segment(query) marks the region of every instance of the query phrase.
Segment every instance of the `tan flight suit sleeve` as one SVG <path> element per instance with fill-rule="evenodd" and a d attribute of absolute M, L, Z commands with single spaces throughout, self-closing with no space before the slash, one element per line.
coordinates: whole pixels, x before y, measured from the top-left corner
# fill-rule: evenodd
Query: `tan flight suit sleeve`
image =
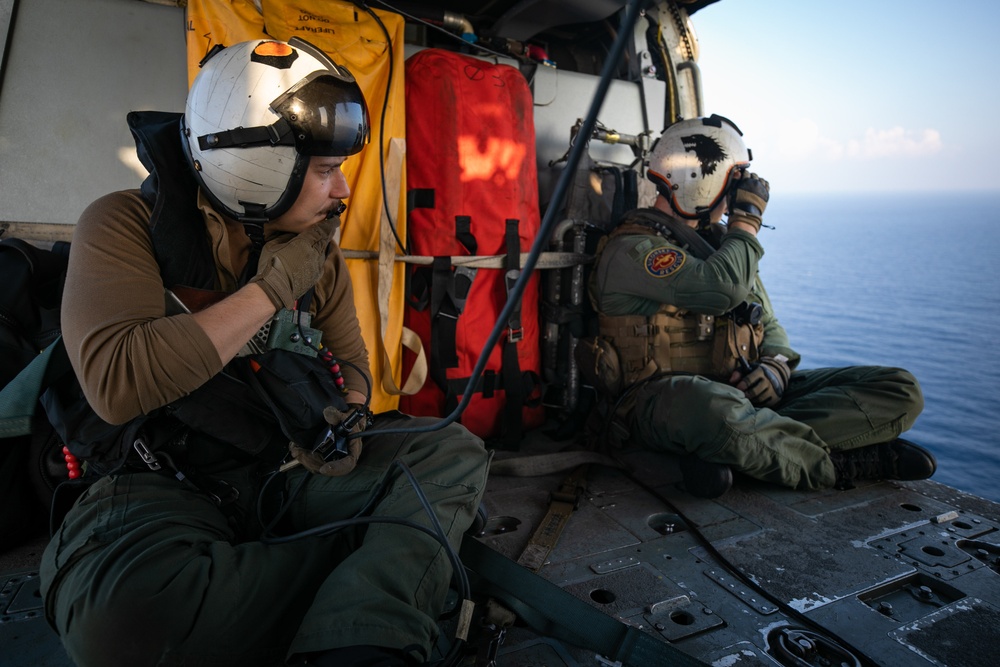
<path fill-rule="evenodd" d="M 331 252 L 327 259 L 324 273 L 315 290 L 317 306 L 313 327 L 323 331 L 322 344 L 341 362 L 341 366 L 347 388 L 358 392 L 367 397 L 371 397 L 370 383 L 371 379 L 368 352 L 361 331 L 356 309 L 351 278 L 339 245 L 331 242 Z"/>
<path fill-rule="evenodd" d="M 135 190 L 105 195 L 86 208 L 75 228 L 62 304 L 62 331 L 68 355 L 88 401 L 99 416 L 111 424 L 121 424 L 187 395 L 222 370 L 222 363 L 210 340 L 189 314 L 165 316 L 164 288 L 153 252 L 148 226 L 150 209 Z"/>

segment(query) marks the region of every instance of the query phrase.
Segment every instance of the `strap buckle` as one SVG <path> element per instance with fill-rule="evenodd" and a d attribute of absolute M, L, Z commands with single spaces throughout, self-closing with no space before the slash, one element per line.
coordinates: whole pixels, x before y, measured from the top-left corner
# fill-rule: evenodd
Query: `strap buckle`
<path fill-rule="evenodd" d="M 481 643 L 475 664 L 485 667 L 496 667 L 497 663 L 496 660 L 499 649 L 505 640 L 507 631 L 506 627 L 493 624 L 484 624 L 484 629 L 493 631 L 488 640 Z"/>
<path fill-rule="evenodd" d="M 158 471 L 162 469 L 158 459 L 152 451 L 148 447 L 142 438 L 138 438 L 133 442 L 133 447 L 139 455 L 143 462 L 153 471 Z"/>
<path fill-rule="evenodd" d="M 457 312 L 453 316 L 455 320 L 464 310 L 466 302 L 478 269 L 466 266 L 455 266 L 452 278 L 447 287 L 447 292 Z M 452 315 L 442 310 L 441 314 L 452 318 Z"/>

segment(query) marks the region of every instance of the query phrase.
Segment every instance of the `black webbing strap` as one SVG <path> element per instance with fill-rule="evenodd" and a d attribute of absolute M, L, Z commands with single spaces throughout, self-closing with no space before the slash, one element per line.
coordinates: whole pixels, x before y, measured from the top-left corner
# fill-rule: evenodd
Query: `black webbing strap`
<path fill-rule="evenodd" d="M 295 139 L 291 125 L 284 118 L 280 119 L 270 126 L 240 127 L 235 129 L 216 132 L 197 137 L 198 144 L 201 150 L 268 145 L 294 145 Z"/>
<path fill-rule="evenodd" d="M 458 320 L 464 310 L 477 270 L 471 267 L 458 266 L 453 269 L 450 256 L 438 256 L 432 261 L 430 299 L 431 336 L 431 351 L 428 374 L 446 395 L 446 407 L 450 413 L 457 405 L 456 394 L 450 390 L 446 369 L 457 367 L 456 334 Z M 455 237 L 471 255 L 476 255 L 477 243 L 471 231 L 471 218 L 467 216 L 455 216 Z"/>
<path fill-rule="evenodd" d="M 419 189 L 415 188 L 407 191 L 407 211 L 410 212 L 418 208 L 427 208 L 431 209 L 435 208 L 435 189 Z"/>
<path fill-rule="evenodd" d="M 472 390 L 475 393 L 480 393 L 484 399 L 489 399 L 493 397 L 496 392 L 503 389 L 502 376 L 497 374 L 493 369 L 485 369 L 481 375 Z M 469 382 L 469 377 L 453 378 L 448 380 L 448 395 L 458 397 L 465 393 L 467 387 Z"/>
<path fill-rule="evenodd" d="M 475 237 L 471 231 L 471 216 L 456 216 L 455 220 L 456 226 L 455 237 L 466 249 L 470 255 L 477 255 L 478 245 Z"/>
<path fill-rule="evenodd" d="M 523 338 L 523 329 L 521 319 L 521 304 L 517 303 L 511 312 L 507 322 L 507 336 L 502 340 L 501 372 L 505 389 L 504 422 L 502 441 L 506 448 L 517 449 L 523 434 L 523 417 L 522 410 L 525 400 L 521 384 L 517 343 Z M 508 296 L 520 275 L 520 252 L 519 219 L 507 219 L 505 232 L 506 248 L 505 271 L 504 278 L 506 291 Z"/>
<path fill-rule="evenodd" d="M 662 640 L 633 626 L 627 625 L 606 614 L 549 581 L 519 565 L 470 536 L 466 535 L 461 546 L 460 556 L 465 566 L 473 575 L 474 592 L 492 596 L 517 614 L 519 618 L 538 634 L 560 640 L 620 662 L 625 667 L 705 667 L 705 663 Z"/>
<path fill-rule="evenodd" d="M 638 172 L 634 169 L 627 169 L 623 175 L 623 198 L 626 211 L 635 209 L 638 205 Z"/>
<path fill-rule="evenodd" d="M 455 342 L 455 337 L 458 313 L 448 294 L 452 277 L 451 256 L 440 256 L 433 259 L 432 268 L 430 307 L 431 346 L 429 366 L 429 373 L 436 383 L 443 391 L 447 391 L 447 382 L 446 369 L 458 365 Z"/>
<path fill-rule="evenodd" d="M 541 388 L 542 382 L 540 377 L 535 371 L 523 371 L 519 379 L 521 395 L 525 397 L 524 405 L 528 407 L 537 407 L 541 405 Z M 484 370 L 472 391 L 476 393 L 481 393 L 484 399 L 491 399 L 497 391 L 506 390 L 504 376 L 491 369 Z M 457 397 L 465 393 L 470 377 L 448 378 L 447 384 L 449 396 Z"/>
<path fill-rule="evenodd" d="M 693 228 L 655 209 L 639 209 L 629 214 L 627 221 L 647 226 L 661 233 L 667 238 L 672 238 L 676 241 L 686 246 L 688 251 L 695 257 L 705 260 L 712 256 L 716 249 Z"/>
<path fill-rule="evenodd" d="M 242 274 L 239 279 L 239 285 L 243 286 L 256 275 L 259 269 L 259 261 L 262 249 L 265 242 L 265 238 L 263 228 L 263 221 L 258 222 L 245 222 L 243 226 L 246 234 L 251 241 L 251 245 L 247 261 Z"/>

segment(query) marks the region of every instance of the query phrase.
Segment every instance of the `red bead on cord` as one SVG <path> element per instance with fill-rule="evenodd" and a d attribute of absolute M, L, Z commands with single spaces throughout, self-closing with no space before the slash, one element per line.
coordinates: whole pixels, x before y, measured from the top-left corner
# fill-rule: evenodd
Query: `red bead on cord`
<path fill-rule="evenodd" d="M 81 467 L 79 461 L 75 455 L 69 450 L 67 446 L 63 446 L 62 450 L 66 463 L 69 479 L 76 479 L 80 477 L 82 473 Z"/>
<path fill-rule="evenodd" d="M 333 374 L 335 383 L 340 391 L 346 394 L 347 390 L 339 363 L 335 360 L 332 354 L 329 350 L 322 350 L 319 355 L 328 366 L 329 371 Z"/>

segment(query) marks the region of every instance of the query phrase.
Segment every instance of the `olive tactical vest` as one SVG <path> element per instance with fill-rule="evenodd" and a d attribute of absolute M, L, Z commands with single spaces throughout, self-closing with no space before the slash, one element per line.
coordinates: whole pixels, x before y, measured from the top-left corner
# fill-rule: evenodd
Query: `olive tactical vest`
<path fill-rule="evenodd" d="M 763 325 L 738 324 L 729 315 L 715 316 L 690 312 L 664 303 L 659 311 L 651 316 L 635 315 L 613 316 L 598 312 L 599 338 L 580 342 L 578 357 L 582 371 L 604 393 L 615 396 L 635 383 L 658 374 L 680 373 L 701 375 L 713 380 L 725 382 L 744 360 L 751 364 L 759 358 L 759 349 L 763 339 Z M 599 258 L 607 242 L 616 237 L 628 234 L 658 234 L 674 243 L 681 244 L 655 213 L 639 210 L 631 213 L 601 242 L 596 253 Z M 710 252 L 689 244 L 685 249 L 696 257 L 706 259 Z"/>

